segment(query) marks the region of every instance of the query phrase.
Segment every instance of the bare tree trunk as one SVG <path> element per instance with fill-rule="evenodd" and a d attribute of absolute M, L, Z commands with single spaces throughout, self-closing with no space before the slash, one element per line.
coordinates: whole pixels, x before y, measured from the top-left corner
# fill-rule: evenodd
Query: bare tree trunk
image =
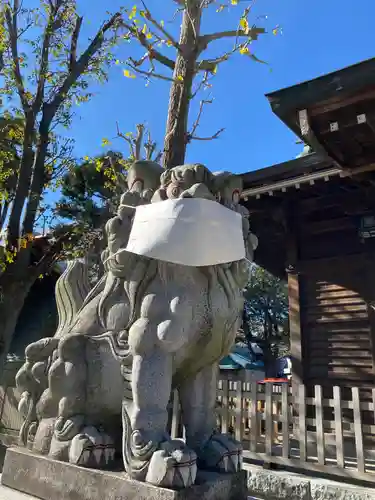
<path fill-rule="evenodd" d="M 25 259 L 17 260 L 12 264 L 7 267 L 4 273 L 0 275 L 0 383 L 4 367 L 18 319 L 31 288 L 39 276 L 48 270 L 59 255 L 66 239 L 71 236 L 69 232 L 60 236 L 41 259 L 37 265 L 29 266 L 25 269 L 24 265 Z M 20 251 L 20 253 L 30 256 L 30 246 Z"/>
<path fill-rule="evenodd" d="M 22 231 L 23 234 L 30 234 L 33 232 L 36 216 L 44 186 L 45 178 L 45 163 L 48 150 L 49 140 L 49 131 L 50 123 L 45 123 L 41 122 L 39 129 L 39 140 L 37 148 L 35 161 L 29 196 L 28 197 Z"/>
<path fill-rule="evenodd" d="M 4 224 L 5 223 L 9 207 L 9 203 L 10 204 L 8 200 L 3 200 L 5 201 L 1 204 L 0 215 L 0 232 L 3 228 Z"/>
<path fill-rule="evenodd" d="M 1 276 L 0 287 L 0 384 L 1 382 L 5 364 L 19 317 L 29 292 L 37 277 L 34 273 L 26 273 L 24 279 L 15 281 L 11 275 L 9 282 L 5 276 Z"/>
<path fill-rule="evenodd" d="M 167 122 L 166 134 L 164 144 L 164 155 L 163 164 L 165 168 L 171 168 L 184 163 L 187 143 L 187 133 L 189 109 L 193 82 L 196 71 L 196 63 L 199 51 L 198 42 L 198 37 L 200 33 L 200 28 L 202 12 L 201 0 L 189 0 L 185 9 L 182 22 L 180 41 L 181 50 L 177 53 L 174 72 L 174 81 L 171 86 Z"/>
<path fill-rule="evenodd" d="M 18 179 L 8 225 L 7 238 L 8 247 L 17 247 L 20 234 L 20 226 L 21 216 L 28 194 L 32 173 L 34 161 L 34 156 L 33 145 L 35 137 L 35 115 L 30 111 L 26 116 L 25 128 L 23 146 L 23 150 Z"/>

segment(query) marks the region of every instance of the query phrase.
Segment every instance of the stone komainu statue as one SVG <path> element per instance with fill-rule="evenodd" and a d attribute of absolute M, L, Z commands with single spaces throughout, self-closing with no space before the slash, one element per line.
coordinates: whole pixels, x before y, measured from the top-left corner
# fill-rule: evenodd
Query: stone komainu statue
<path fill-rule="evenodd" d="M 180 488 L 194 484 L 197 468 L 230 472 L 241 468 L 241 445 L 229 436 L 216 433 L 215 409 L 218 363 L 230 350 L 241 319 L 243 305 L 242 290 L 247 282 L 248 268 L 246 261 L 203 267 L 183 266 L 120 251 L 126 247 L 134 214 L 133 206 L 172 198 L 199 197 L 217 201 L 242 214 L 244 237 L 250 260 L 257 241 L 250 231 L 246 209 L 239 205 L 241 179 L 229 173 L 212 174 L 204 165 L 183 165 L 164 172 L 159 165 L 151 162 L 136 162 L 129 171 L 127 192 L 123 194 L 117 215 L 106 224 L 107 247 L 102 256 L 106 272 L 94 288 L 89 290 L 84 263 L 71 261 L 55 287 L 60 323 L 55 336 L 33 343 L 26 348 L 26 361 L 16 376 L 16 383 L 22 394 L 18 409 L 25 418 L 20 433 L 20 441 L 37 453 L 86 467 L 107 468 L 113 465 L 116 452 L 121 452 L 126 472 L 136 479 L 165 487 Z M 167 406 L 173 389 L 178 389 L 187 442 L 171 439 L 167 432 Z"/>

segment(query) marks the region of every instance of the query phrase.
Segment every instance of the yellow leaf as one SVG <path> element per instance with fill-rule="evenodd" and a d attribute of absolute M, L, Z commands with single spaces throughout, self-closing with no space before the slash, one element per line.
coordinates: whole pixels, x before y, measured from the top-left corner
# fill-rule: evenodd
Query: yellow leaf
<path fill-rule="evenodd" d="M 119 65 L 120 63 L 121 62 L 117 59 L 115 62 L 116 65 Z"/>
<path fill-rule="evenodd" d="M 212 74 L 216 74 L 218 70 L 218 65 L 216 65 L 212 71 Z"/>
<path fill-rule="evenodd" d="M 178 81 L 183 82 L 183 78 L 182 75 L 178 75 L 177 78 Z"/>
<path fill-rule="evenodd" d="M 84 156 L 83 158 L 85 161 L 89 161 L 89 157 L 88 156 Z"/>
<path fill-rule="evenodd" d="M 103 138 L 102 141 L 102 146 L 106 146 L 110 144 L 110 142 L 107 138 Z"/>
<path fill-rule="evenodd" d="M 231 0 L 231 4 L 234 5 L 238 5 L 238 0 Z"/>
<path fill-rule="evenodd" d="M 129 19 L 133 19 L 136 15 L 137 11 L 137 7 L 135 4 L 132 8 L 132 9 L 129 15 Z"/>
<path fill-rule="evenodd" d="M 147 26 L 145 23 L 142 29 L 142 33 L 145 34 L 147 33 Z"/>
<path fill-rule="evenodd" d="M 239 50 L 240 54 L 244 55 L 249 54 L 249 50 L 248 47 L 241 47 Z"/>
<path fill-rule="evenodd" d="M 169 47 L 173 45 L 171 41 L 169 40 L 167 40 L 166 45 Z"/>
<path fill-rule="evenodd" d="M 123 72 L 123 73 L 125 77 L 133 79 L 137 77 L 128 70 L 126 68 Z"/>
<path fill-rule="evenodd" d="M 239 23 L 241 27 L 244 31 L 247 31 L 249 28 L 248 22 L 246 18 L 244 18 L 244 17 L 240 19 L 240 23 Z"/>
<path fill-rule="evenodd" d="M 147 33 L 146 38 L 147 39 L 152 39 L 152 34 L 151 33 Z"/>

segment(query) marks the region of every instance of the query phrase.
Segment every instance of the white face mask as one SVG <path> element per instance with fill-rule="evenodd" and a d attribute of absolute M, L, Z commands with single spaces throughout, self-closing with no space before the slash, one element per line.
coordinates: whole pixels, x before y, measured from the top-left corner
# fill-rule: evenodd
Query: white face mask
<path fill-rule="evenodd" d="M 245 250 L 241 215 L 223 206 L 216 202 L 200 198 L 181 198 L 183 199 L 167 200 L 147 205 L 141 205 L 137 207 L 126 251 L 163 261 L 189 266 L 206 266 L 227 263 L 241 260 L 245 258 Z"/>

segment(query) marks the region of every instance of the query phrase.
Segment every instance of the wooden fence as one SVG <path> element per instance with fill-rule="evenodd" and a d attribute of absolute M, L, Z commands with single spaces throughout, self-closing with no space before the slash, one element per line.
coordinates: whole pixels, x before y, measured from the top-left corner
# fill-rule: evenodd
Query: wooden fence
<path fill-rule="evenodd" d="M 220 380 L 218 386 L 217 411 L 217 425 L 218 431 L 231 434 L 244 445 L 244 462 L 255 463 L 274 464 L 279 468 L 291 468 L 299 472 L 312 471 L 329 476 L 343 476 L 348 480 L 357 480 L 375 482 L 375 388 L 372 392 L 372 400 L 363 397 L 362 392 L 357 387 L 350 388 L 351 398 L 343 397 L 341 387 L 331 387 L 332 397 L 328 398 L 323 397 L 323 388 L 318 385 L 312 388 L 313 396 L 307 398 L 307 390 L 303 384 L 292 389 L 290 384 L 266 384 L 252 383 L 225 378 Z M 176 438 L 181 431 L 178 397 L 174 394 L 174 413 L 172 432 Z"/>
<path fill-rule="evenodd" d="M 326 397 L 326 388 L 318 386 L 309 389 L 302 385 L 293 388 L 288 384 L 260 384 L 256 382 L 249 382 L 244 371 L 240 374 L 221 375 L 218 386 L 217 409 L 217 427 L 219 432 L 232 433 L 235 438 L 243 443 L 245 462 L 276 464 L 279 468 L 287 467 L 302 471 L 312 471 L 333 476 L 345 476 L 347 480 L 352 479 L 369 481 L 375 484 L 375 388 L 370 397 L 355 387 L 349 389 L 349 395 L 339 387 L 330 388 L 331 397 Z M 4 388 L 0 387 L 1 401 L 0 407 L 2 434 L 16 435 L 23 421 L 17 411 L 19 396 L 14 385 L 14 375 L 19 367 L 14 364 L 5 380 L 8 384 Z M 174 394 L 171 424 L 173 437 L 180 437 L 182 430 L 178 397 Z"/>

